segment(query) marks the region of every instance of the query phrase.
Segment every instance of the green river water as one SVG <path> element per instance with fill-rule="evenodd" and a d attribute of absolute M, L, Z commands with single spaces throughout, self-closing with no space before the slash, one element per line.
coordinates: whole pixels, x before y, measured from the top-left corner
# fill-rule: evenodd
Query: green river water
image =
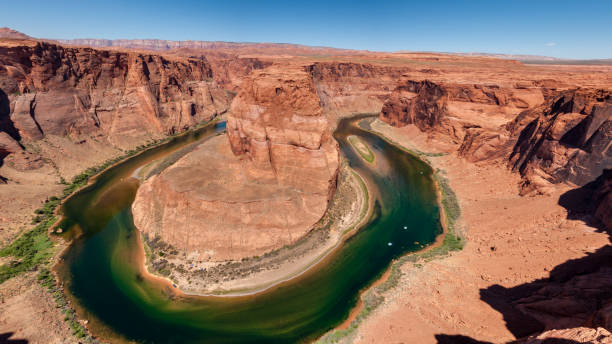
<path fill-rule="evenodd" d="M 100 174 L 91 185 L 68 199 L 61 209 L 64 215 L 63 227 L 82 234 L 68 248 L 58 268 L 58 272 L 81 317 L 88 319 L 94 335 L 115 342 L 129 341 L 143 343 L 288 343 L 312 341 L 342 322 L 356 304 L 360 292 L 381 276 L 394 259 L 432 242 L 442 232 L 432 169 L 422 161 L 358 126 L 361 116 L 340 121 L 334 136 L 350 166 L 362 176 L 375 196 L 374 212 L 368 222 L 326 258 L 303 274 L 264 292 L 248 296 L 230 297 L 176 297 L 161 285 L 141 276 L 139 272 L 139 246 L 138 233 L 133 224 L 130 208 L 139 183 L 130 175 L 139 167 L 185 146 L 224 132 L 224 123 L 211 124 L 133 157 Z M 358 136 L 375 153 L 375 163 L 371 164 L 362 159 L 350 145 L 346 137 L 351 135 Z"/>

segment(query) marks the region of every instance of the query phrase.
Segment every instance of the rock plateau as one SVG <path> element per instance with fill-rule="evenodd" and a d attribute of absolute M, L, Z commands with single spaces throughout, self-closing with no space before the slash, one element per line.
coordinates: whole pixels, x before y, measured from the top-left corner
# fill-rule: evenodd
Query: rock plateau
<path fill-rule="evenodd" d="M 306 234 L 323 215 L 334 191 L 339 164 L 338 149 L 329 132 L 327 120 L 323 115 L 312 78 L 301 68 L 288 70 L 271 67 L 266 69 L 254 71 L 242 84 L 240 92 L 233 101 L 227 120 L 227 136 L 210 140 L 182 158 L 173 166 L 144 183 L 140 188 L 133 206 L 134 220 L 137 227 L 151 237 L 156 237 L 186 253 L 191 259 L 216 261 L 256 256 L 295 242 Z"/>

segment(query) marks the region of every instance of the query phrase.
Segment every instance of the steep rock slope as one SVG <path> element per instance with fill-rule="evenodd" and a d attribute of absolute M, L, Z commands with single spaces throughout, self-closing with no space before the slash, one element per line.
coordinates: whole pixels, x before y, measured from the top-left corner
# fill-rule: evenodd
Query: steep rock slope
<path fill-rule="evenodd" d="M 205 59 L 171 59 L 158 55 L 104 51 L 87 48 L 67 48 L 52 44 L 37 42 L 26 42 L 20 45 L 0 45 L 0 129 L 16 140 L 26 142 L 39 140 L 51 135 L 68 137 L 76 143 L 93 136 L 119 148 L 131 147 L 150 139 L 181 130 L 227 109 L 230 100 L 227 94 L 212 81 L 212 70 Z"/>
<path fill-rule="evenodd" d="M 380 111 L 384 101 L 393 90 L 397 81 L 403 74 L 412 71 L 406 67 L 396 67 L 380 66 L 367 63 L 341 62 L 316 62 L 305 67 L 312 77 L 318 94 L 322 102 L 323 110 L 329 117 L 343 116 L 348 114 L 361 113 L 376 113 Z"/>
<path fill-rule="evenodd" d="M 338 150 L 328 130 L 327 120 L 323 115 L 312 79 L 302 68 L 290 69 L 273 67 L 255 71 L 242 82 L 241 91 L 233 101 L 227 122 L 227 136 L 210 140 L 163 172 L 144 183 L 138 191 L 133 207 L 135 226 L 151 237 L 157 237 L 197 260 L 212 260 L 237 259 L 258 255 L 294 242 L 305 235 L 324 213 L 328 202 L 334 192 L 339 162 Z"/>
<path fill-rule="evenodd" d="M 223 53 L 218 53 L 206 52 L 206 58 L 208 62 L 210 62 L 213 72 L 215 81 L 222 87 L 229 90 L 238 92 L 243 79 L 253 70 L 262 69 L 270 66 L 272 62 L 256 58 L 242 57 L 235 55 Z M 177 53 L 185 54 L 189 52 L 189 50 L 181 50 Z"/>
<path fill-rule="evenodd" d="M 579 89 L 555 92 L 548 89 L 504 88 L 493 85 L 466 85 L 407 80 L 400 83 L 385 103 L 380 113 L 380 119 L 396 127 L 414 123 L 421 131 L 457 144 L 459 155 L 472 162 L 487 161 L 504 161 L 523 175 L 522 193 L 548 192 L 554 183 L 566 182 L 583 185 L 599 176 L 605 168 L 612 167 L 612 152 L 610 148 L 612 137 L 612 103 L 609 90 Z"/>
<path fill-rule="evenodd" d="M 299 68 L 291 69 L 271 67 L 262 71 L 256 71 L 242 86 L 242 90 L 232 104 L 227 124 L 227 131 L 234 154 L 247 156 L 256 168 L 272 172 L 277 180 L 282 184 L 311 188 L 322 194 L 328 195 L 333 190 L 338 164 L 338 154 L 335 142 L 328 129 L 328 122 L 322 111 L 313 82 L 309 75 Z"/>
<path fill-rule="evenodd" d="M 380 113 L 381 120 L 398 127 L 410 124 L 414 124 L 421 130 L 444 138 L 455 144 L 460 144 L 466 140 L 470 140 L 473 130 L 487 131 L 487 138 L 486 143 L 478 147 L 468 159 L 475 161 L 489 158 L 493 155 L 498 156 L 502 151 L 496 146 L 505 144 L 507 140 L 507 134 L 500 130 L 501 126 L 526 108 L 537 105 L 544 101 L 544 96 L 542 90 L 535 88 L 511 88 L 494 85 L 443 83 L 439 82 L 406 80 L 399 83 L 384 105 Z M 466 151 L 461 146 L 460 151 Z"/>
<path fill-rule="evenodd" d="M 525 188 L 544 187 L 551 183 L 555 184 L 566 181 L 579 185 L 583 185 L 599 176 L 605 168 L 612 168 L 612 92 L 603 90 L 592 90 L 579 89 L 563 92 L 548 103 L 522 114 L 510 127 L 519 137 L 509 158 L 511 165 L 527 178 Z M 515 122 L 523 122 L 523 118 L 535 118 L 524 127 Z"/>

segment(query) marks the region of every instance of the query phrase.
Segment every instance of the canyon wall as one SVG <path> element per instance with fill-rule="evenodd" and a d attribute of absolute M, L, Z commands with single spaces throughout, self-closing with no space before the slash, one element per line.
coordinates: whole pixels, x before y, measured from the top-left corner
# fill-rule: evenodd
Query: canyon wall
<path fill-rule="evenodd" d="M 238 92 L 243 79 L 247 77 L 252 70 L 262 69 L 272 65 L 271 61 L 247 57 L 244 58 L 237 55 L 233 55 L 224 53 L 206 53 L 206 60 L 211 64 L 214 79 L 220 87 L 234 92 Z M 183 54 L 189 53 L 189 50 L 185 51 L 179 51 Z"/>
<path fill-rule="evenodd" d="M 403 67 L 380 66 L 367 63 L 339 62 L 316 62 L 305 67 L 312 77 L 318 94 L 321 100 L 324 113 L 331 118 L 359 113 L 378 113 L 387 97 L 393 90 L 398 80 L 405 73 L 411 72 L 411 68 Z"/>
<path fill-rule="evenodd" d="M 589 89 L 578 89 L 563 92 L 545 104 L 521 114 L 517 120 L 509 125 L 515 135 L 518 135 L 517 141 L 509 158 L 510 164 L 523 175 L 527 177 L 525 187 L 534 188 L 567 181 L 581 186 L 597 178 L 605 168 L 612 168 L 612 91 Z M 524 118 L 534 118 L 525 126 L 515 124 L 519 122 L 524 122 Z"/>
<path fill-rule="evenodd" d="M 0 130 L 7 134 L 2 137 L 3 142 L 13 141 L 24 143 L 41 140 L 49 136 L 68 137 L 72 142 L 83 143 L 88 140 L 102 141 L 119 149 L 131 148 L 153 138 L 158 138 L 184 129 L 196 123 L 207 120 L 228 108 L 231 97 L 212 80 L 212 70 L 206 59 L 172 58 L 156 55 L 97 50 L 89 48 L 68 48 L 52 44 L 30 41 L 10 42 L 0 44 Z M 13 152 L 19 149 L 12 143 L 1 150 Z"/>
<path fill-rule="evenodd" d="M 540 104 L 545 100 L 542 90 L 538 88 L 514 88 L 504 87 L 493 84 L 464 84 L 441 82 L 434 82 L 427 80 L 405 80 L 399 83 L 384 105 L 380 113 L 380 119 L 394 126 L 415 125 L 421 130 L 447 136 L 454 144 L 460 144 L 470 128 L 488 128 L 494 130 L 524 109 Z M 471 158 L 475 160 L 486 157 L 477 155 Z"/>
<path fill-rule="evenodd" d="M 233 101 L 227 120 L 227 135 L 211 139 L 158 175 L 151 178 L 140 187 L 133 205 L 134 221 L 137 227 L 150 237 L 156 237 L 185 253 L 190 259 L 215 261 L 256 256 L 293 243 L 302 238 L 323 215 L 335 189 L 339 163 L 338 149 L 329 131 L 329 124 L 322 111 L 312 78 L 301 68 L 272 67 L 253 71 L 242 83 L 241 90 Z"/>
<path fill-rule="evenodd" d="M 408 80 L 400 83 L 389 97 L 380 113 L 380 119 L 394 126 L 413 124 L 433 137 L 443 138 L 456 144 L 459 155 L 472 162 L 502 161 L 521 173 L 524 179 L 521 189 L 524 194 L 536 192 L 549 192 L 555 183 L 566 182 L 582 185 L 597 178 L 604 169 L 612 167 L 612 153 L 610 146 L 612 135 L 612 102 L 609 91 L 600 89 L 580 89 L 557 91 L 545 88 L 510 88 L 493 85 L 467 85 Z"/>

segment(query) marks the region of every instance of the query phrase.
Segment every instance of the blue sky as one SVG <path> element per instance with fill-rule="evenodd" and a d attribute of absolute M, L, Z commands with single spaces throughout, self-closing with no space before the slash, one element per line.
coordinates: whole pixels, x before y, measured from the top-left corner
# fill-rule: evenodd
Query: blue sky
<path fill-rule="evenodd" d="M 8 26 L 35 37 L 48 38 L 155 38 L 173 40 L 207 40 L 293 43 L 381 51 L 411 50 L 416 51 L 478 52 L 545 55 L 566 58 L 612 58 L 612 0 L 588 1 L 541 0 L 489 1 L 318 1 L 181 1 L 114 1 L 32 1 L 24 2 L 3 0 L 0 9 L 0 26 Z"/>

